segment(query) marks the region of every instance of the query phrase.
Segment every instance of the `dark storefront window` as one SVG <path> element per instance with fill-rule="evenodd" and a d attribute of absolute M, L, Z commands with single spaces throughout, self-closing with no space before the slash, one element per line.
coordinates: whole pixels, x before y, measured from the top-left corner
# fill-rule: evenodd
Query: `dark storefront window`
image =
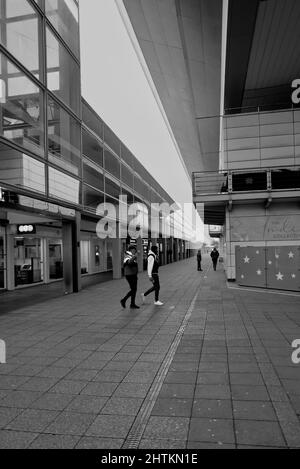
<path fill-rule="evenodd" d="M 45 0 L 45 11 L 48 18 L 51 23 L 72 51 L 77 58 L 79 57 L 79 14 L 78 7 L 77 3 L 73 0 Z"/>
<path fill-rule="evenodd" d="M 61 167 L 65 170 L 78 176 L 80 175 L 81 158 L 80 157 L 80 126 L 74 118 L 73 118 L 51 98 L 49 98 L 48 103 L 48 157 L 50 162 Z"/>
<path fill-rule="evenodd" d="M 39 16 L 28 0 L 0 0 L 0 9 L 1 29 L 0 34 L 1 42 L 9 51 L 19 61 L 38 78 L 40 77 L 39 52 L 39 45 L 40 41 L 39 32 L 39 24 L 40 20 Z M 7 72 L 12 73 L 11 67 L 9 64 Z"/>
<path fill-rule="evenodd" d="M 92 160 L 100 166 L 103 167 L 103 148 L 97 139 L 91 134 L 83 129 L 82 136 L 83 154 L 87 157 Z"/>
<path fill-rule="evenodd" d="M 43 100 L 43 94 L 41 90 L 18 69 L 9 62 L 3 54 L 0 54 L 1 65 L 0 80 L 0 98 L 1 120 L 1 132 L 2 136 L 25 148 L 30 150 L 44 157 L 44 139 L 43 110 L 42 102 Z"/>
<path fill-rule="evenodd" d="M 79 115 L 80 107 L 80 72 L 79 67 L 67 50 L 57 39 L 49 28 L 47 28 L 47 88 L 66 104 L 71 107 L 76 114 Z"/>

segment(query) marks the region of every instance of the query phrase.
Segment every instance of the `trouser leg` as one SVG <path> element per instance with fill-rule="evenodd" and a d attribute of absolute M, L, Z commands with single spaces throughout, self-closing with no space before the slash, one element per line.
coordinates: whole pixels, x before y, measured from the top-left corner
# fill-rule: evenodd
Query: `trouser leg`
<path fill-rule="evenodd" d="M 156 275 L 152 278 L 154 278 L 154 282 L 155 296 L 155 301 L 158 301 L 159 299 L 160 286 L 159 277 L 160 276 Z"/>
<path fill-rule="evenodd" d="M 128 298 L 131 297 L 131 305 L 134 305 L 135 303 L 136 294 L 137 290 L 137 276 L 135 275 L 129 275 L 131 276 L 126 276 L 126 280 L 128 281 L 130 288 L 130 290 L 125 297 L 124 299 L 126 302 Z"/>

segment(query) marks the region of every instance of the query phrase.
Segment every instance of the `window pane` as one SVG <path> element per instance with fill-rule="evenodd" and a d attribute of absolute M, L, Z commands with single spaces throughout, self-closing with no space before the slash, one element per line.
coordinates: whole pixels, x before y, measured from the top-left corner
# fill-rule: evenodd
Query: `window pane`
<path fill-rule="evenodd" d="M 70 48 L 75 55 L 79 58 L 79 16 L 78 7 L 77 3 L 73 0 L 45 0 L 45 11 L 47 16 L 49 20 L 56 29 L 60 35 Z"/>
<path fill-rule="evenodd" d="M 83 185 L 83 204 L 85 209 L 89 209 L 95 213 L 98 206 L 98 205 L 104 202 L 104 194 L 93 189 L 85 185 Z"/>
<path fill-rule="evenodd" d="M 39 78 L 39 23 L 40 19 L 37 13 L 27 0 L 0 0 L 1 35 L 0 33 L 1 42 L 9 51 L 13 55 L 26 67 Z M 10 73 L 10 66 L 8 70 Z"/>
<path fill-rule="evenodd" d="M 29 79 L 20 71 L 15 67 L 1 54 L 0 59 L 1 64 L 0 83 L 1 135 L 10 140 L 42 156 L 44 155 L 44 133 L 42 103 L 42 91 Z M 9 63 L 10 72 L 7 72 Z"/>
<path fill-rule="evenodd" d="M 131 152 L 122 144 L 121 147 L 121 156 L 122 160 L 124 160 L 132 169 L 133 167 L 133 160 L 134 158 Z"/>
<path fill-rule="evenodd" d="M 53 100 L 49 97 L 48 108 L 48 157 L 49 161 L 76 175 L 80 176 L 80 169 L 81 165 L 80 156 L 80 125 Z"/>
<path fill-rule="evenodd" d="M 79 193 L 80 185 L 79 181 L 53 168 L 49 167 L 49 196 L 57 198 L 69 202 L 79 204 Z"/>
<path fill-rule="evenodd" d="M 51 31 L 47 27 L 47 83 L 48 89 L 54 93 L 59 98 L 72 108 L 75 113 L 79 116 L 80 106 L 80 74 L 79 67 L 65 48 L 57 39 Z"/>
<path fill-rule="evenodd" d="M 104 124 L 104 140 L 107 145 L 118 155 L 120 155 L 120 141 L 118 138 L 111 129 Z"/>
<path fill-rule="evenodd" d="M 1 143 L 0 146 L 0 180 L 5 183 L 29 189 L 38 192 L 45 193 L 45 167 L 43 163 L 36 160 L 23 153 L 13 149 L 6 145 Z"/>
<path fill-rule="evenodd" d="M 122 173 L 121 175 L 122 181 L 126 184 L 131 188 L 133 188 L 133 174 L 130 169 L 126 166 L 122 164 Z"/>
<path fill-rule="evenodd" d="M 97 114 L 91 110 L 89 106 L 83 100 L 82 109 L 82 119 L 85 125 L 94 132 L 103 140 L 103 122 Z"/>
<path fill-rule="evenodd" d="M 96 167 L 85 160 L 84 164 L 83 165 L 83 181 L 88 184 L 102 191 L 104 190 L 104 178 L 103 174 L 98 171 L 97 171 Z"/>
<path fill-rule="evenodd" d="M 119 179 L 120 179 L 120 160 L 119 160 L 111 153 L 107 150 L 104 151 L 105 168 L 106 170 Z"/>
<path fill-rule="evenodd" d="M 82 141 L 83 147 L 83 154 L 92 160 L 100 166 L 103 167 L 103 149 L 101 145 L 95 137 L 91 134 L 83 130 L 82 135 L 83 143 Z"/>
<path fill-rule="evenodd" d="M 120 185 L 119 185 L 107 178 L 105 178 L 105 190 L 106 194 L 107 194 L 114 197 L 118 199 L 121 192 L 120 187 Z"/>

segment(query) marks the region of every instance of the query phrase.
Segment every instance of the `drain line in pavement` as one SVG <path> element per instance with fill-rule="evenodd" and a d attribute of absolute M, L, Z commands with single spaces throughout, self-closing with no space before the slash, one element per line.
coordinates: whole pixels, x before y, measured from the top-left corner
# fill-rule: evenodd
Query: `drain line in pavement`
<path fill-rule="evenodd" d="M 145 399 L 130 431 L 122 447 L 128 449 L 137 449 L 141 440 L 152 411 L 164 381 L 184 332 L 194 309 L 199 292 L 199 290 L 195 295 L 176 335 L 171 345 L 165 358 L 162 363 Z"/>

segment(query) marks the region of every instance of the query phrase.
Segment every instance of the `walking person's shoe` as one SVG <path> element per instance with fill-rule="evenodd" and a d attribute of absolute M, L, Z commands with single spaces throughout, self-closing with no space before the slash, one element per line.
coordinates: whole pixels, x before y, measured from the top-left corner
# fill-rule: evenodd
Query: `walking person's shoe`
<path fill-rule="evenodd" d="M 126 307 L 126 302 L 123 298 L 120 302 L 122 307 L 125 309 Z"/>
<path fill-rule="evenodd" d="M 141 296 L 142 300 L 142 304 L 146 303 L 145 302 L 145 296 L 142 292 Z"/>
<path fill-rule="evenodd" d="M 154 304 L 156 306 L 162 306 L 165 304 L 163 302 L 159 301 L 155 301 Z"/>
<path fill-rule="evenodd" d="M 140 307 L 139 306 L 134 304 L 135 305 L 130 305 L 130 308 L 133 309 L 140 309 Z"/>

